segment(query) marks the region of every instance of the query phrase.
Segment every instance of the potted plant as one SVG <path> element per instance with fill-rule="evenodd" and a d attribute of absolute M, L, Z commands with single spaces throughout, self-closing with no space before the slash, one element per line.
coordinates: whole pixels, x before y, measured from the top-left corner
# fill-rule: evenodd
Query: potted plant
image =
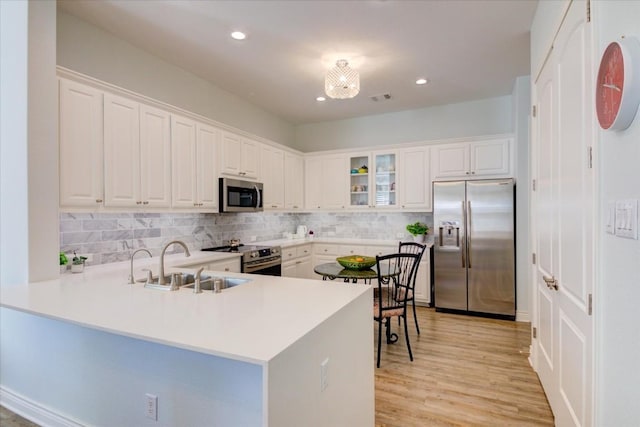
<path fill-rule="evenodd" d="M 429 228 L 427 225 L 420 222 L 415 222 L 417 223 L 407 225 L 406 228 L 407 231 L 414 236 L 414 241 L 421 243 L 425 242 L 425 235 L 429 232 Z"/>
<path fill-rule="evenodd" d="M 69 260 L 64 252 L 60 252 L 59 254 L 60 274 L 63 274 L 67 269 Z"/>
<path fill-rule="evenodd" d="M 79 273 L 83 272 L 84 268 L 84 265 L 87 258 L 83 256 L 77 256 L 76 252 L 74 250 L 74 255 L 72 259 L 72 263 L 71 268 L 72 273 Z"/>

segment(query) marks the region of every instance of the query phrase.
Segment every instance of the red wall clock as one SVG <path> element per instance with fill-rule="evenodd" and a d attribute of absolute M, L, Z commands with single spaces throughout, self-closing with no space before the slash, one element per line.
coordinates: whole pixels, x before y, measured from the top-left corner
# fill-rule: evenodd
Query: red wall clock
<path fill-rule="evenodd" d="M 596 109 L 598 120 L 603 130 L 624 130 L 632 123 L 637 111 L 640 100 L 640 44 L 635 37 L 624 37 L 608 45 L 602 56 L 596 83 Z"/>

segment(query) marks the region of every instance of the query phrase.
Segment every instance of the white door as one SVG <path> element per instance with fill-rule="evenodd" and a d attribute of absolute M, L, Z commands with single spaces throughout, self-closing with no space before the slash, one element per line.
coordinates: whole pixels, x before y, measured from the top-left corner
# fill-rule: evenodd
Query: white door
<path fill-rule="evenodd" d="M 218 139 L 218 132 L 215 128 L 199 123 L 195 126 L 197 131 L 196 138 L 196 154 L 197 158 L 196 163 L 197 204 L 199 208 L 215 209 L 218 205 L 218 183 L 216 163 L 217 159 Z"/>
<path fill-rule="evenodd" d="M 400 206 L 404 209 L 422 209 L 428 211 L 432 211 L 431 202 L 431 185 L 430 172 L 429 147 L 413 147 L 405 149 L 401 153 L 401 162 L 399 166 L 400 184 L 397 189 L 400 191 Z"/>
<path fill-rule="evenodd" d="M 61 79 L 59 89 L 59 140 L 60 184 L 60 206 L 100 206 L 103 202 L 103 94 L 99 90 L 67 80 Z"/>
<path fill-rule="evenodd" d="M 143 204 L 140 192 L 140 159 L 139 104 L 133 101 L 110 94 L 104 94 L 104 118 L 105 206 L 129 207 Z"/>
<path fill-rule="evenodd" d="M 170 128 L 170 116 L 168 112 L 140 104 L 140 172 L 142 204 L 146 207 L 171 207 L 171 151 Z"/>
<path fill-rule="evenodd" d="M 194 121 L 181 117 L 172 115 L 171 120 L 172 175 L 172 207 L 194 208 L 197 204 L 197 191 L 196 172 L 195 168 L 196 164 L 196 126 Z"/>
<path fill-rule="evenodd" d="M 552 52 L 536 84 L 535 93 L 539 113 L 536 125 L 534 175 L 537 181 L 537 188 L 534 194 L 535 207 L 533 213 L 537 260 L 535 272 L 537 308 L 535 312 L 538 335 L 534 342 L 534 363 L 554 413 L 556 426 L 589 426 L 593 424 L 593 319 L 590 313 L 590 299 L 593 292 L 594 263 L 593 229 L 594 196 L 593 192 L 594 174 L 590 166 L 590 149 L 594 142 L 592 104 L 591 48 L 592 44 L 590 24 L 586 22 L 586 8 L 584 2 L 574 2 L 570 8 L 556 39 Z"/>

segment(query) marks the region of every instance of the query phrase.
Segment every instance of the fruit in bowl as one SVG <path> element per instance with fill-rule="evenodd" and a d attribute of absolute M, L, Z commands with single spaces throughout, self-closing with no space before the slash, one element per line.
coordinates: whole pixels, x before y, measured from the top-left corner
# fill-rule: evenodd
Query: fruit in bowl
<path fill-rule="evenodd" d="M 339 257 L 335 260 L 342 266 L 347 269 L 354 270 L 364 270 L 370 268 L 376 264 L 376 258 L 358 255 L 352 255 L 350 256 Z"/>

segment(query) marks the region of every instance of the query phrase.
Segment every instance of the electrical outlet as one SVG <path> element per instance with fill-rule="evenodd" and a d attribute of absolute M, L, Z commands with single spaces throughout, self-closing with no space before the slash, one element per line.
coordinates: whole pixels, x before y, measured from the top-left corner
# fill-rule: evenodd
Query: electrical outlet
<path fill-rule="evenodd" d="M 328 386 L 328 375 L 329 359 L 327 358 L 320 364 L 321 370 L 321 379 L 320 377 L 321 383 L 321 391 L 325 391 Z"/>
<path fill-rule="evenodd" d="M 400 232 L 399 231 L 396 235 L 396 238 L 400 239 L 404 238 L 404 233 Z"/>
<path fill-rule="evenodd" d="M 256 236 L 250 236 L 249 240 L 251 241 L 249 242 L 255 242 L 256 240 Z"/>
<path fill-rule="evenodd" d="M 145 395 L 146 399 L 145 410 L 147 418 L 157 421 L 158 419 L 158 406 L 157 408 L 158 401 L 158 397 L 154 395 L 147 393 Z"/>

